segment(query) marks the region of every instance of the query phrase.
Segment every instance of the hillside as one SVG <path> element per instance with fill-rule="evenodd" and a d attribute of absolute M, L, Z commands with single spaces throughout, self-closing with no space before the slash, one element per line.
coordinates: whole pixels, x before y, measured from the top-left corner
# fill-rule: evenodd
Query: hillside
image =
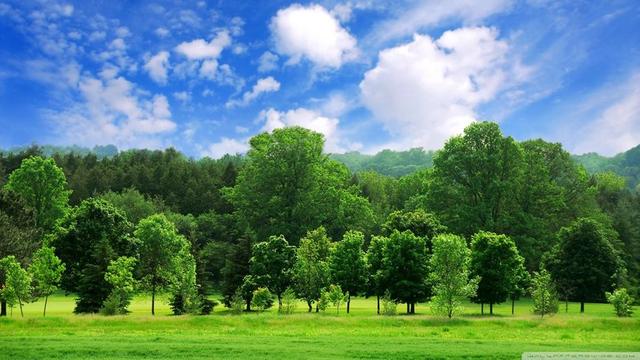
<path fill-rule="evenodd" d="M 434 151 L 426 151 L 420 148 L 414 148 L 406 151 L 401 151 L 383 150 L 374 155 L 368 155 L 357 152 L 350 152 L 343 154 L 331 154 L 332 158 L 344 163 L 352 172 L 371 170 L 387 176 L 399 177 L 433 165 L 433 161 Z"/>
<path fill-rule="evenodd" d="M 628 187 L 634 189 L 638 187 L 640 183 L 640 145 L 639 145 L 627 151 L 616 155 L 612 157 L 607 157 L 594 153 L 589 153 L 581 155 L 574 155 L 573 158 L 585 167 L 589 173 L 610 171 L 626 178 Z"/>

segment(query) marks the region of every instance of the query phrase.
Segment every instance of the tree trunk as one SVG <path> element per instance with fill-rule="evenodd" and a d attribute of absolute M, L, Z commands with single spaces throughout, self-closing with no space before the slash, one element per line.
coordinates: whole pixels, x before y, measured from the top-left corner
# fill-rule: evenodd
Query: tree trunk
<path fill-rule="evenodd" d="M 312 311 L 312 303 L 309 301 L 307 301 L 308 308 L 308 312 L 311 313 Z"/>
<path fill-rule="evenodd" d="M 48 299 L 48 295 L 46 295 L 45 298 L 44 308 L 43 313 L 43 317 L 46 316 L 46 311 Z"/>
<path fill-rule="evenodd" d="M 408 301 L 406 304 L 406 313 L 409 314 L 410 314 L 410 305 Z"/>
<path fill-rule="evenodd" d="M 246 311 L 249 312 L 251 311 L 251 304 L 250 306 L 251 302 L 250 301 L 246 301 Z"/>
<path fill-rule="evenodd" d="M 568 297 L 565 297 L 565 313 L 568 313 Z"/>
<path fill-rule="evenodd" d="M 278 297 L 278 312 L 280 312 L 282 308 L 282 301 L 281 294 L 278 294 L 277 299 Z"/>
<path fill-rule="evenodd" d="M 493 303 L 490 303 L 490 315 L 493 316 Z"/>
<path fill-rule="evenodd" d="M 411 314 L 415 314 L 415 303 L 411 303 Z"/>
<path fill-rule="evenodd" d="M 0 302 L 0 316 L 7 316 L 7 304 L 6 300 L 2 299 Z"/>
<path fill-rule="evenodd" d="M 481 303 L 481 315 L 484 315 L 484 303 Z"/>
<path fill-rule="evenodd" d="M 581 301 L 580 310 L 581 313 L 584 313 L 584 303 L 585 302 Z"/>
<path fill-rule="evenodd" d="M 152 304 L 151 311 L 152 315 L 155 315 L 155 297 L 156 287 L 155 282 L 152 286 Z"/>
<path fill-rule="evenodd" d="M 348 295 L 347 298 L 347 306 L 346 311 L 348 315 L 350 311 L 350 295 Z"/>
<path fill-rule="evenodd" d="M 512 312 L 512 315 L 514 315 L 515 301 L 516 300 L 512 298 L 511 301 L 512 299 L 512 310 L 511 308 Z"/>
<path fill-rule="evenodd" d="M 377 295 L 377 314 L 380 315 L 380 297 L 381 296 Z"/>
<path fill-rule="evenodd" d="M 317 302 L 316 305 L 315 312 L 318 313 L 319 313 L 319 305 Z"/>
<path fill-rule="evenodd" d="M 20 298 L 19 300 L 18 298 L 19 304 L 20 309 L 21 317 L 24 317 L 23 312 L 23 306 Z"/>

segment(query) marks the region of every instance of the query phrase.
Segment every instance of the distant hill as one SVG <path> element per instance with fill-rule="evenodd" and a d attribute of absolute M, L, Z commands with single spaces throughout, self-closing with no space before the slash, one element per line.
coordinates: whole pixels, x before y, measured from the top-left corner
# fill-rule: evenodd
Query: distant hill
<path fill-rule="evenodd" d="M 119 152 L 118 148 L 114 145 L 97 145 L 92 148 L 83 147 L 75 145 L 67 146 L 43 145 L 32 145 L 28 146 L 15 147 L 7 150 L 0 150 L 0 152 L 9 153 L 19 153 L 27 151 L 27 150 L 37 148 L 44 156 L 51 156 L 55 154 L 65 155 L 71 153 L 82 156 L 90 154 L 94 154 L 99 159 L 112 157 L 118 154 Z"/>
<path fill-rule="evenodd" d="M 592 173 L 610 171 L 626 178 L 629 188 L 634 189 L 640 185 L 640 145 L 639 145 L 627 151 L 616 155 L 612 157 L 607 157 L 594 153 L 589 153 L 581 155 L 574 155 L 573 157 L 576 161 L 584 166 L 588 172 Z"/>
<path fill-rule="evenodd" d="M 374 155 L 368 155 L 357 152 L 350 152 L 343 154 L 332 154 L 331 157 L 336 160 L 342 162 L 353 172 L 372 170 L 384 175 L 396 177 L 403 176 L 424 168 L 432 167 L 434 151 L 426 151 L 420 148 L 415 148 L 407 151 L 401 151 L 383 150 Z"/>

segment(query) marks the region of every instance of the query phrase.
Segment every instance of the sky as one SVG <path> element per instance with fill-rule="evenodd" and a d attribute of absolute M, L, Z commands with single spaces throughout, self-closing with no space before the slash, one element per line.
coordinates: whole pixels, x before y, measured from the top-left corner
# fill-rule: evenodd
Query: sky
<path fill-rule="evenodd" d="M 39 144 L 94 146 L 114 143 L 119 149 L 173 147 L 195 158 L 245 152 L 252 135 L 287 126 L 302 126 L 324 134 L 326 152 L 401 150 L 418 147 L 429 150 L 441 148 L 447 139 L 462 132 L 471 122 L 488 120 L 499 123 L 504 133 L 519 140 L 538 138 L 561 143 L 572 153 L 596 152 L 610 156 L 640 144 L 640 2 L 636 0 L 452 0 L 444 1 L 330 0 L 311 2 L 221 0 L 215 1 L 76 1 L 0 0 L 0 148 Z"/>

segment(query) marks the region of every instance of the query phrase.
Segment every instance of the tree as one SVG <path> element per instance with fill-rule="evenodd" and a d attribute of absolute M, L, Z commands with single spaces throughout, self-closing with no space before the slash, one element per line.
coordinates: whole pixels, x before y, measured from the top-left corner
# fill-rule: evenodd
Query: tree
<path fill-rule="evenodd" d="M 295 247 L 289 245 L 286 239 L 282 236 L 270 236 L 268 241 L 257 243 L 253 248 L 253 255 L 250 261 L 251 274 L 255 277 L 258 285 L 269 289 L 278 297 L 279 310 L 282 306 L 281 297 L 283 292 L 292 285 L 293 279 L 293 268 L 295 260 Z"/>
<path fill-rule="evenodd" d="M 43 312 L 43 316 L 45 316 L 47 307 L 48 297 L 57 290 L 63 274 L 65 270 L 65 266 L 59 258 L 55 254 L 55 248 L 44 246 L 36 251 L 29 267 L 29 272 L 35 284 L 35 293 L 39 296 L 44 296 L 45 299 Z"/>
<path fill-rule="evenodd" d="M 592 219 L 581 218 L 568 227 L 562 229 L 559 234 L 560 242 L 552 251 L 546 263 L 546 267 L 551 273 L 555 281 L 564 284 L 572 289 L 572 298 L 581 303 L 581 312 L 584 312 L 584 303 L 591 301 L 603 301 L 605 292 L 611 290 L 622 267 L 621 261 L 601 225 Z"/>
<path fill-rule="evenodd" d="M 393 299 L 407 304 L 407 313 L 415 313 L 415 303 L 427 298 L 427 288 L 426 284 L 427 268 L 427 263 L 426 242 L 424 238 L 416 236 L 410 231 L 398 232 L 400 231 L 394 230 L 386 243 L 383 261 L 383 273 L 384 282 L 387 286 Z"/>
<path fill-rule="evenodd" d="M 606 295 L 607 301 L 613 305 L 615 309 L 616 315 L 619 317 L 628 317 L 632 315 L 633 311 L 632 307 L 634 300 L 628 293 L 627 289 L 623 288 L 619 288 L 612 293 L 607 292 Z"/>
<path fill-rule="evenodd" d="M 409 230 L 415 235 L 426 239 L 430 248 L 431 239 L 438 234 L 446 232 L 446 227 L 442 225 L 436 216 L 421 209 L 417 209 L 413 211 L 404 211 L 398 210 L 391 213 L 382 227 L 384 234 L 389 235 L 395 230 L 401 231 Z"/>
<path fill-rule="evenodd" d="M 342 241 L 336 243 L 329 259 L 329 263 L 332 282 L 340 286 L 343 290 L 347 292 L 347 313 L 350 313 L 350 302 L 352 293 L 355 296 L 366 289 L 367 268 L 365 254 L 362 248 L 364 244 L 364 236 L 361 232 L 355 231 L 349 231 L 343 235 Z"/>
<path fill-rule="evenodd" d="M 99 198 L 104 199 L 125 213 L 129 221 L 136 225 L 141 220 L 154 214 L 161 212 L 165 207 L 165 206 L 162 200 L 158 198 L 150 198 L 146 197 L 134 188 L 128 188 L 118 193 L 111 191 L 105 193 L 99 196 Z"/>
<path fill-rule="evenodd" d="M 55 163 L 53 159 L 35 156 L 23 160 L 21 166 L 10 174 L 9 179 L 5 187 L 10 190 L 15 192 L 20 195 L 35 212 L 35 225 L 47 232 L 52 230 L 57 220 L 62 218 L 67 211 L 68 201 L 70 193 L 67 189 L 67 185 L 65 176 L 63 172 Z"/>
<path fill-rule="evenodd" d="M 68 292 L 73 292 L 77 295 L 75 313 L 94 313 L 99 311 L 104 301 L 111 292 L 112 287 L 104 278 L 111 261 L 123 256 L 129 256 L 136 257 L 138 243 L 131 235 L 132 225 L 121 212 L 105 201 L 97 199 L 88 199 L 72 210 L 62 221 L 60 226 L 52 236 L 50 245 L 55 248 L 55 253 L 67 267 L 62 277 L 61 287 Z"/>
<path fill-rule="evenodd" d="M 554 313 L 558 312 L 558 305 L 557 294 L 550 274 L 544 269 L 539 272 L 535 272 L 532 281 L 532 285 L 530 291 L 534 306 L 534 313 L 540 314 L 543 319 L 545 314 Z"/>
<path fill-rule="evenodd" d="M 479 278 L 469 279 L 469 268 L 471 260 L 471 254 L 464 239 L 459 236 L 451 234 L 443 234 L 436 236 L 433 240 L 433 253 L 429 261 L 430 274 L 429 279 L 433 287 L 433 295 L 431 299 L 432 310 L 437 314 L 445 315 L 449 318 L 462 310 L 462 304 L 467 298 L 475 296 Z"/>
<path fill-rule="evenodd" d="M 515 272 L 514 271 L 515 276 L 514 280 L 511 284 L 509 292 L 509 298 L 511 301 L 511 311 L 513 316 L 515 313 L 515 301 L 521 298 L 520 297 L 525 295 L 526 291 L 530 286 L 531 278 L 529 272 L 526 270 L 523 257 L 519 257 Z"/>
<path fill-rule="evenodd" d="M 252 305 L 261 312 L 269 308 L 273 305 L 273 296 L 271 292 L 270 292 L 268 288 L 260 287 L 253 292 Z"/>
<path fill-rule="evenodd" d="M 333 304 L 336 308 L 336 314 L 339 314 L 339 311 L 342 304 L 349 296 L 348 291 L 346 295 L 339 285 L 335 285 L 331 284 L 327 289 L 323 290 L 321 302 L 324 303 L 323 310 L 326 308 L 327 304 Z"/>
<path fill-rule="evenodd" d="M 292 314 L 295 310 L 297 306 L 298 298 L 297 300 L 296 292 L 291 288 L 289 288 L 283 293 L 282 298 L 282 302 L 283 304 L 280 312 L 284 314 Z"/>
<path fill-rule="evenodd" d="M 35 221 L 33 212 L 19 195 L 11 191 L 4 189 L 0 189 L 0 259 L 12 255 L 22 264 L 26 266 L 34 251 L 40 246 L 41 240 L 40 232 L 35 226 Z M 6 299 L 0 295 L 0 316 L 7 316 Z M 4 276 L 2 271 L 0 271 L 0 288 L 4 286 Z"/>
<path fill-rule="evenodd" d="M 172 259 L 171 270 L 174 275 L 170 277 L 169 288 L 172 298 L 171 305 L 174 315 L 180 315 L 186 313 L 191 313 L 196 314 L 201 312 L 202 302 L 202 298 L 198 296 L 198 292 L 196 280 L 196 262 L 189 250 L 189 245 L 186 241 L 182 247 Z"/>
<path fill-rule="evenodd" d="M 188 242 L 184 237 L 178 234 L 174 224 L 167 219 L 165 215 L 161 214 L 156 214 L 148 217 L 140 221 L 134 233 L 135 237 L 140 241 L 140 259 L 138 271 L 144 288 L 149 289 L 152 295 L 151 314 L 155 315 L 155 298 L 157 291 L 161 291 L 171 284 L 173 277 L 177 275 L 175 271 L 176 257 L 179 255 L 183 248 L 188 247 Z"/>
<path fill-rule="evenodd" d="M 2 296 L 12 308 L 16 302 L 18 303 L 22 318 L 23 316 L 23 304 L 28 301 L 31 291 L 31 278 L 26 270 L 25 271 L 13 255 L 0 259 L 0 267 L 5 274 L 5 283 L 2 289 L 0 289 Z"/>
<path fill-rule="evenodd" d="M 311 312 L 313 302 L 317 303 L 320 299 L 322 289 L 329 285 L 330 281 L 329 257 L 331 246 L 331 241 L 328 237 L 323 226 L 315 230 L 309 231 L 305 237 L 301 239 L 300 244 L 296 251 L 296 260 L 293 273 L 294 281 L 297 294 L 307 302 L 309 312 Z"/>
<path fill-rule="evenodd" d="M 107 315 L 111 315 L 124 314 L 128 313 L 128 307 L 134 294 L 136 282 L 133 275 L 134 270 L 137 260 L 133 257 L 123 256 L 111 261 L 109 266 L 105 275 L 105 280 L 112 286 L 112 291 L 103 304 L 102 312 Z"/>
<path fill-rule="evenodd" d="M 517 250 L 515 243 L 510 237 L 493 233 L 481 231 L 472 237 L 471 246 L 471 276 L 480 278 L 476 295 L 472 300 L 477 303 L 481 303 L 482 311 L 484 303 L 490 304 L 490 314 L 493 315 L 493 304 L 504 302 L 512 292 L 517 285 L 519 275 L 521 275 L 523 261 Z"/>
<path fill-rule="evenodd" d="M 431 186 L 429 187 L 428 202 L 429 208 L 433 209 L 446 226 L 452 231 L 469 237 L 480 230 L 501 232 L 509 227 L 509 218 L 517 207 L 516 197 L 522 170 L 522 150 L 513 138 L 503 136 L 497 124 L 488 122 L 476 122 L 465 128 L 463 135 L 450 138 L 442 150 L 435 154 Z"/>
<path fill-rule="evenodd" d="M 384 256 L 386 252 L 386 244 L 389 238 L 381 236 L 373 236 L 372 238 L 366 255 L 368 268 L 368 293 L 376 295 L 377 301 L 377 314 L 380 314 L 380 299 L 385 293 L 389 293 L 388 288 L 385 269 L 384 266 Z"/>
<path fill-rule="evenodd" d="M 232 298 L 233 298 L 237 291 L 243 284 L 244 278 L 250 274 L 250 263 L 252 244 L 251 237 L 246 235 L 239 238 L 236 244 L 232 246 L 230 253 L 225 260 L 225 264 L 221 271 L 222 277 L 222 294 L 224 298 L 225 305 L 230 306 Z"/>

